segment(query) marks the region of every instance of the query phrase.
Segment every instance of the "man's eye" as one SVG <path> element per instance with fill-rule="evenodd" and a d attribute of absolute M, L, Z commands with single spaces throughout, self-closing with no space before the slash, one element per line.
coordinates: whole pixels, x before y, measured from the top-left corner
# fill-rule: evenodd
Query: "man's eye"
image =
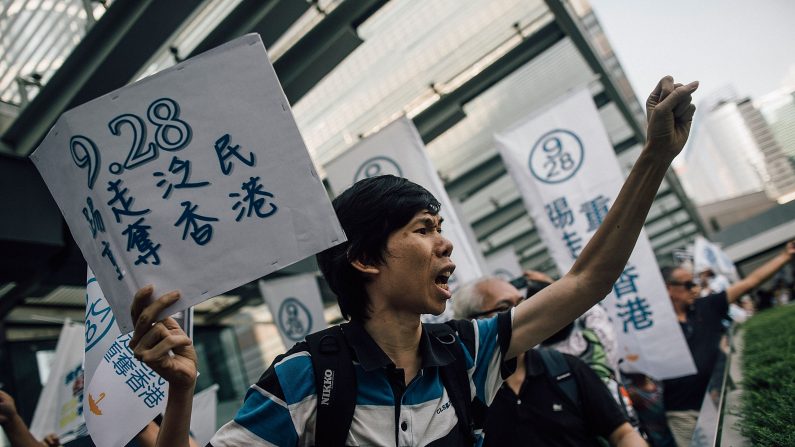
<path fill-rule="evenodd" d="M 416 230 L 415 231 L 415 232 L 423 235 L 427 234 L 427 228 L 420 228 Z"/>

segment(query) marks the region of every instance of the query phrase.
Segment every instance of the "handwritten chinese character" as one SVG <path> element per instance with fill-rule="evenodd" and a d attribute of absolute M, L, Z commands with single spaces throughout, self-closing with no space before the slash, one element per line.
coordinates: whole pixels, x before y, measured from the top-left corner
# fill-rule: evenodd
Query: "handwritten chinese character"
<path fill-rule="evenodd" d="M 230 146 L 230 134 L 225 134 L 215 142 L 215 150 L 217 154 L 221 169 L 224 175 L 228 175 L 232 172 L 233 166 L 229 158 L 235 157 L 247 166 L 253 166 L 255 163 L 255 155 L 252 151 L 247 159 L 239 153 L 239 145 Z"/>
<path fill-rule="evenodd" d="M 102 257 L 107 257 L 112 265 L 115 269 L 117 273 L 117 280 L 121 280 L 124 276 L 123 272 L 120 269 L 110 248 L 109 243 L 105 241 L 101 241 L 103 248 L 101 253 Z"/>
<path fill-rule="evenodd" d="M 572 258 L 576 259 L 579 255 L 579 253 L 582 248 L 582 238 L 578 236 L 576 232 L 568 232 L 564 231 L 563 236 L 563 240 L 567 247 Z"/>
<path fill-rule="evenodd" d="M 596 230 L 601 224 L 609 209 L 609 199 L 601 195 L 600 195 L 593 199 L 593 200 L 583 203 L 580 209 L 585 214 L 588 221 L 588 232 Z"/>
<path fill-rule="evenodd" d="M 167 199 L 170 195 L 173 189 L 197 188 L 210 185 L 210 182 L 206 181 L 189 183 L 189 179 L 191 167 L 191 160 L 182 160 L 175 156 L 174 155 L 168 169 L 171 174 L 181 174 L 182 177 L 178 184 L 173 184 L 165 178 L 157 182 L 156 187 L 166 187 L 166 189 L 161 198 Z M 164 177 L 167 175 L 160 171 L 155 171 L 152 176 L 159 177 Z"/>
<path fill-rule="evenodd" d="M 627 265 L 614 285 L 614 290 L 616 297 L 620 299 L 624 295 L 637 293 L 637 288 L 635 282 L 639 275 L 635 271 L 635 266 Z"/>
<path fill-rule="evenodd" d="M 121 223 L 121 216 L 141 216 L 151 211 L 148 209 L 136 211 L 130 209 L 135 198 L 128 198 L 126 197 L 128 190 L 127 188 L 120 189 L 122 179 L 113 181 L 109 181 L 107 190 L 113 193 L 113 198 L 106 204 L 112 207 L 112 210 L 117 223 Z M 113 207 L 118 202 L 121 206 L 121 208 Z"/>
<path fill-rule="evenodd" d="M 279 208 L 273 203 L 269 203 L 270 209 L 264 212 L 262 210 L 266 203 L 266 197 L 273 198 L 273 194 L 263 190 L 263 186 L 259 183 L 260 177 L 250 177 L 249 181 L 243 183 L 241 189 L 245 191 L 245 197 L 236 201 L 232 208 L 234 210 L 239 210 L 238 214 L 235 220 L 239 221 L 244 217 L 251 217 L 252 213 L 261 218 L 265 218 L 274 214 Z M 228 197 L 240 197 L 241 193 L 230 193 Z"/>
<path fill-rule="evenodd" d="M 121 234 L 127 236 L 127 251 L 129 252 L 134 248 L 138 250 L 140 254 L 134 264 L 138 265 L 142 263 L 149 264 L 149 258 L 152 257 L 152 265 L 160 265 L 160 259 L 157 252 L 162 244 L 155 245 L 150 239 L 149 231 L 152 227 L 148 225 L 144 225 L 144 218 L 140 218 L 134 223 L 129 225 Z"/>
<path fill-rule="evenodd" d="M 616 304 L 619 309 L 623 309 L 623 312 L 619 312 L 617 315 L 623 319 L 623 331 L 627 334 L 630 323 L 634 328 L 636 330 L 641 330 L 653 326 L 652 313 L 650 309 L 650 306 L 645 298 L 638 297 L 629 300 L 624 304 L 620 303 Z"/>
<path fill-rule="evenodd" d="M 105 232 L 105 228 L 103 220 L 98 210 L 94 209 L 92 198 L 88 197 L 87 200 L 87 209 L 85 206 L 82 210 L 82 212 L 88 222 L 93 238 L 96 238 L 97 232 Z"/>
<path fill-rule="evenodd" d="M 180 204 L 185 208 L 182 214 L 173 226 L 178 226 L 183 223 L 185 224 L 181 240 L 185 240 L 190 229 L 190 235 L 196 244 L 201 246 L 206 245 L 212 239 L 213 231 L 213 227 L 209 224 L 199 225 L 197 221 L 211 222 L 219 220 L 217 218 L 202 216 L 194 212 L 198 207 L 198 205 L 194 205 L 189 201 L 185 201 Z"/>
<path fill-rule="evenodd" d="M 545 205 L 546 212 L 549 219 L 555 228 L 562 229 L 574 223 L 574 216 L 568 205 L 567 201 L 565 197 L 561 197 L 550 203 Z"/>

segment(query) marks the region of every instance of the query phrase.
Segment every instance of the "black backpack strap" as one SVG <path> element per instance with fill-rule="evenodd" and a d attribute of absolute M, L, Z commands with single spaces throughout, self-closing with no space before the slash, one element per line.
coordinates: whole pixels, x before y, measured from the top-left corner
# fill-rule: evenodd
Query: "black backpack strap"
<path fill-rule="evenodd" d="M 553 349 L 543 348 L 538 348 L 537 350 L 544 364 L 547 376 L 551 382 L 555 383 L 567 398 L 581 411 L 581 405 L 577 383 L 563 354 Z"/>
<path fill-rule="evenodd" d="M 307 336 L 306 340 L 308 344 L 314 371 L 317 397 L 317 405 L 315 427 L 315 445 L 319 447 L 341 446 L 345 445 L 351 425 L 356 404 L 356 377 L 351 355 L 349 348 L 344 336 L 344 325 L 337 325 Z"/>
<path fill-rule="evenodd" d="M 471 394 L 470 382 L 467 370 L 464 349 L 458 341 L 460 336 L 472 337 L 473 344 L 464 343 L 467 347 L 471 346 L 474 350 L 474 330 L 469 334 L 465 334 L 466 329 L 457 333 L 454 328 L 446 323 L 440 324 L 424 324 L 430 335 L 436 338 L 452 352 L 455 358 L 453 362 L 440 368 L 442 382 L 449 395 L 451 403 L 459 420 L 466 445 L 473 445 L 476 440 L 474 433 L 475 426 L 472 415 L 473 405 Z M 469 353 L 474 356 L 474 351 Z"/>

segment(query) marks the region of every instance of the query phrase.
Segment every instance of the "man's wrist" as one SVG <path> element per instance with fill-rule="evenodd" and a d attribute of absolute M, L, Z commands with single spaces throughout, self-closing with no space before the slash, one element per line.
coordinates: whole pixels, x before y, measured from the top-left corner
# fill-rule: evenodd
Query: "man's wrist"
<path fill-rule="evenodd" d="M 21 430 L 26 430 L 27 428 L 22 419 L 17 413 L 8 419 L 5 423 L 0 424 L 4 430 L 10 434 L 13 432 L 17 432 Z"/>
<path fill-rule="evenodd" d="M 678 151 L 669 144 L 657 143 L 651 141 L 647 141 L 644 146 L 640 156 L 643 157 L 648 157 L 655 162 L 662 163 L 668 166 L 672 163 L 674 158 L 678 155 Z"/>
<path fill-rule="evenodd" d="M 181 396 L 183 395 L 192 396 L 196 386 L 197 378 L 193 378 L 195 379 L 185 382 L 169 383 L 169 395 Z"/>

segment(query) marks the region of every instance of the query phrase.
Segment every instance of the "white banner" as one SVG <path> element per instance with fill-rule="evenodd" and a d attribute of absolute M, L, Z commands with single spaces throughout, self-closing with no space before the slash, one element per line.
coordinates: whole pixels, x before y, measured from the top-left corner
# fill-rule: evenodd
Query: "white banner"
<path fill-rule="evenodd" d="M 145 284 L 155 284 L 154 296 L 179 289 L 183 297 L 160 315 L 168 316 L 346 240 L 301 137 L 259 35 L 250 34 L 64 113 L 31 157 L 55 199 L 85 259 L 97 275 L 123 333 L 133 330 L 129 308 L 134 293 Z"/>
<path fill-rule="evenodd" d="M 506 281 L 510 281 L 523 275 L 523 270 L 519 262 L 517 255 L 512 247 L 507 247 L 486 257 L 485 261 L 488 267 L 488 271 L 490 275 L 500 278 Z"/>
<path fill-rule="evenodd" d="M 327 327 L 321 296 L 314 274 L 308 273 L 267 280 L 259 280 L 260 290 L 270 310 L 274 323 L 278 329 L 285 347 L 289 348 L 310 334 Z"/>
<path fill-rule="evenodd" d="M 217 396 L 218 384 L 214 384 L 209 387 L 195 394 L 193 400 L 190 427 L 190 431 L 198 446 L 206 446 L 216 431 L 217 427 Z"/>
<path fill-rule="evenodd" d="M 329 163 L 325 167 L 330 185 L 335 194 L 339 194 L 357 181 L 378 175 L 391 174 L 406 178 L 422 186 L 434 195 L 441 204 L 440 214 L 444 219 L 444 236 L 455 245 L 451 257 L 457 268 L 449 281 L 450 290 L 454 291 L 461 284 L 480 278 L 483 274 L 474 251 L 480 248 L 469 245 L 463 223 L 457 215 L 443 184 L 428 156 L 427 151 L 413 123 L 407 117 L 402 117 L 359 143 Z"/>
<path fill-rule="evenodd" d="M 54 358 L 47 381 L 41 393 L 31 422 L 30 431 L 37 439 L 42 440 L 47 434 L 56 433 L 63 444 L 86 434 L 86 426 L 83 414 L 84 386 L 83 353 L 84 325 L 73 323 L 67 319 L 63 327 L 57 343 Z"/>
<path fill-rule="evenodd" d="M 99 446 L 124 446 L 150 421 L 166 408 L 167 382 L 143 363 L 136 360 L 129 346 L 130 334 L 122 335 L 114 322 L 114 315 L 91 269 L 87 272 L 85 332 L 85 369 L 86 397 L 83 410 L 88 430 L 94 443 Z"/>
<path fill-rule="evenodd" d="M 497 136 L 498 147 L 508 170 L 518 187 L 541 237 L 561 272 L 567 272 L 582 249 L 601 223 L 623 184 L 623 178 L 613 149 L 588 90 L 584 89 L 565 98 L 545 112 L 530 118 Z M 638 371 L 659 379 L 664 379 L 694 374 L 696 370 L 675 316 L 647 236 L 642 232 L 624 271 L 603 303 L 615 326 L 619 341 L 619 350 L 626 362 L 621 366 L 630 371 Z"/>
<path fill-rule="evenodd" d="M 695 238 L 693 254 L 694 272 L 696 275 L 710 268 L 716 275 L 722 275 L 731 282 L 735 282 L 739 280 L 739 276 L 736 268 L 734 264 L 721 248 L 700 235 Z"/>

